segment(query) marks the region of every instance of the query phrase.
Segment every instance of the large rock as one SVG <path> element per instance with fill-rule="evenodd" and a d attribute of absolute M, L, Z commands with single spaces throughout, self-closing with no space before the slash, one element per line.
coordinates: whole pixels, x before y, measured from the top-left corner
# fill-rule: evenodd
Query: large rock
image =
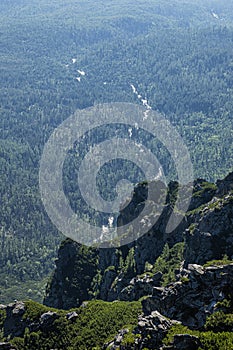
<path fill-rule="evenodd" d="M 149 275 L 145 273 L 145 275 L 141 277 L 136 277 L 132 279 L 127 287 L 123 288 L 120 292 L 118 296 L 120 300 L 127 301 L 132 301 L 137 300 L 144 296 L 147 296 L 152 295 L 154 285 L 155 286 L 159 286 L 162 278 L 162 274 L 161 273 L 157 273 L 153 276 L 149 276 Z"/>
<path fill-rule="evenodd" d="M 217 193 L 216 193 L 218 197 L 226 195 L 228 193 L 233 190 L 233 172 L 232 172 L 226 176 L 223 180 L 217 180 L 217 184 L 216 182 L 218 188 Z"/>
<path fill-rule="evenodd" d="M 183 240 L 183 230 L 189 226 L 189 223 L 184 219 L 173 233 L 168 235 L 166 232 L 166 226 L 173 209 L 171 203 L 166 203 L 163 208 L 162 213 L 157 222 L 149 232 L 142 237 L 129 244 L 125 244 L 118 249 L 112 248 L 84 248 L 79 244 L 66 239 L 59 250 L 58 257 L 56 264 L 56 269 L 51 282 L 47 289 L 47 293 L 43 303 L 52 307 L 67 309 L 81 305 L 84 300 L 88 300 L 92 298 L 97 298 L 108 301 L 112 301 L 116 299 L 129 300 L 140 298 L 145 293 L 150 294 L 149 282 L 135 281 L 135 288 L 132 288 L 131 280 L 138 275 L 144 273 L 146 263 L 153 264 L 158 256 L 161 254 L 165 244 L 168 242 L 171 246 Z M 135 189 L 133 198 L 129 206 L 123 209 L 118 219 L 120 225 L 132 218 L 139 212 L 146 198 L 147 184 L 140 184 Z M 148 216 L 148 220 L 152 219 L 154 215 L 155 202 L 158 200 L 160 192 L 164 194 L 165 186 L 160 183 L 160 187 L 155 184 L 155 200 L 151 205 Z M 133 249 L 133 263 L 128 265 L 128 259 Z"/>
<path fill-rule="evenodd" d="M 160 344 L 161 346 L 162 339 L 164 338 L 168 331 L 173 325 L 178 323 L 177 321 L 171 320 L 165 317 L 157 311 L 153 311 L 150 315 L 146 316 L 144 315 L 139 317 L 138 328 L 134 331 L 137 333 L 141 335 L 140 349 L 145 347 L 146 348 L 152 349 L 157 348 Z"/>
<path fill-rule="evenodd" d="M 55 312 L 49 311 L 41 315 L 40 320 L 39 319 L 41 329 L 45 329 L 49 328 L 58 317 L 58 314 Z"/>
<path fill-rule="evenodd" d="M 78 314 L 74 311 L 73 312 L 69 312 L 66 316 L 67 320 L 72 321 L 70 322 L 74 322 L 78 317 Z"/>
<path fill-rule="evenodd" d="M 6 306 L 6 316 L 3 327 L 4 327 L 4 337 L 10 337 L 10 338 L 23 336 L 26 325 L 26 321 L 22 317 L 24 314 L 26 310 L 24 302 L 19 301 L 14 302 L 16 303 L 12 303 Z"/>
<path fill-rule="evenodd" d="M 233 259 L 233 194 L 229 194 L 220 199 L 216 197 L 206 207 L 201 210 L 197 220 L 196 220 L 194 228 L 185 231 L 185 239 L 186 243 L 184 255 L 185 260 L 185 264 L 191 263 L 204 264 L 206 261 L 216 259 L 221 259 L 225 253 L 227 255 Z"/>

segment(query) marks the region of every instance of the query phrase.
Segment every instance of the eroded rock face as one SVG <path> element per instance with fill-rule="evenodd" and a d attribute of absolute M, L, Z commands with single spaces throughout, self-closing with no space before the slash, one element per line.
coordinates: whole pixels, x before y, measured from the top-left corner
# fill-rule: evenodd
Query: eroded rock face
<path fill-rule="evenodd" d="M 185 230 L 185 236 L 186 246 L 184 256 L 187 265 L 189 263 L 193 263 L 204 264 L 207 260 L 220 259 L 226 254 L 233 259 L 233 194 L 228 194 L 220 199 L 216 197 L 201 211 L 199 219 L 196 223 L 194 230 Z"/>
<path fill-rule="evenodd" d="M 125 300 L 136 300 L 144 296 L 152 295 L 154 287 L 158 287 L 160 282 L 153 280 L 154 276 L 146 278 L 138 276 L 145 273 L 145 263 L 154 264 L 167 242 L 171 248 L 175 244 L 185 239 L 184 266 L 186 267 L 190 264 L 203 264 L 207 261 L 214 259 L 221 259 L 225 253 L 233 259 L 233 196 L 232 192 L 233 180 L 233 172 L 225 179 L 217 182 L 217 185 L 211 184 L 202 179 L 196 180 L 194 184 L 194 194 L 190 206 L 190 210 L 176 229 L 170 234 L 166 234 L 166 226 L 175 201 L 175 196 L 178 184 L 174 183 L 169 184 L 169 191 L 161 216 L 152 229 L 142 237 L 130 244 L 124 245 L 118 249 L 112 248 L 84 248 L 78 243 L 68 240 L 60 247 L 56 268 L 51 282 L 47 289 L 47 294 L 44 301 L 46 305 L 59 308 L 67 309 L 81 305 L 83 301 L 96 298 L 111 302 L 116 299 Z M 136 186 L 134 198 L 129 206 L 124 209 L 119 218 L 119 224 L 124 224 L 139 211 L 146 197 L 147 185 L 143 184 Z"/>
<path fill-rule="evenodd" d="M 230 174 L 226 176 L 223 180 L 217 180 L 217 184 L 216 182 L 218 188 L 217 192 L 217 196 L 220 197 L 225 195 L 231 191 L 233 190 L 233 172 L 230 173 Z"/>
<path fill-rule="evenodd" d="M 130 301 L 137 300 L 144 296 L 148 295 L 152 295 L 153 291 L 153 287 L 158 286 L 159 286 L 162 278 L 162 273 L 157 273 L 152 277 L 148 276 L 150 275 L 145 274 L 145 276 L 141 277 L 136 277 L 132 279 L 127 287 L 123 288 L 120 292 L 118 296 L 120 300 L 125 301 Z"/>
<path fill-rule="evenodd" d="M 56 266 L 57 266 L 52 279 L 52 283 L 47 287 L 48 291 L 45 301 L 46 305 L 58 308 L 68 309 L 80 305 L 85 300 L 91 299 L 87 291 L 91 288 L 91 284 L 98 270 L 98 251 L 94 248 L 88 248 L 68 239 L 61 247 L 58 254 L 58 259 L 56 262 Z"/>
<path fill-rule="evenodd" d="M 133 331 L 131 339 L 135 339 L 128 344 L 125 341 L 124 343 L 125 335 L 129 333 L 129 329 L 124 329 L 120 330 L 113 340 L 108 343 L 104 345 L 103 349 L 114 350 L 128 350 L 132 349 L 136 350 L 140 350 L 144 348 L 155 349 L 162 344 L 162 339 L 166 336 L 167 332 L 174 324 L 178 324 L 180 322 L 169 320 L 157 311 L 153 311 L 150 315 L 147 316 L 143 315 L 139 316 L 138 325 Z"/>
<path fill-rule="evenodd" d="M 157 310 L 166 317 L 180 321 L 186 326 L 193 329 L 198 329 L 204 326 L 207 316 L 212 314 L 215 310 L 217 302 L 221 301 L 225 298 L 229 298 L 229 295 L 233 296 L 232 286 L 233 284 L 233 264 L 220 266 L 212 266 L 204 269 L 202 266 L 194 265 L 189 265 L 187 269 L 180 270 L 181 278 L 184 282 L 178 282 L 172 283 L 166 287 L 154 287 L 152 296 L 143 301 L 143 307 L 145 314 L 151 314 L 151 312 Z"/>
<path fill-rule="evenodd" d="M 70 240 L 66 240 L 61 247 L 58 254 L 58 259 L 56 263 L 56 268 L 51 282 L 47 289 L 47 294 L 45 298 L 44 303 L 49 306 L 66 309 L 80 305 L 84 300 L 88 300 L 94 297 L 108 301 L 112 301 L 119 298 L 125 300 L 127 293 L 126 289 L 130 284 L 131 280 L 138 275 L 144 272 L 146 262 L 153 264 L 158 256 L 161 254 L 165 243 L 169 242 L 171 246 L 183 239 L 183 230 L 189 226 L 188 220 L 184 219 L 176 230 L 170 235 L 166 234 L 166 227 L 169 217 L 172 212 L 172 205 L 168 202 L 164 207 L 160 217 L 153 228 L 145 235 L 132 243 L 122 246 L 118 249 L 112 248 L 99 249 L 95 248 L 86 248 L 85 254 L 81 245 Z M 146 184 L 137 186 L 132 202 L 119 219 L 119 222 L 123 223 L 136 213 L 142 205 L 146 197 Z M 130 293 L 129 300 L 133 298 L 140 298 L 148 288 L 148 284 L 143 282 L 137 281 L 133 293 Z M 128 261 L 131 253 L 133 254 L 133 264 Z M 143 285 L 144 292 L 138 288 L 139 284 Z M 150 215 L 154 215 L 152 209 Z"/>

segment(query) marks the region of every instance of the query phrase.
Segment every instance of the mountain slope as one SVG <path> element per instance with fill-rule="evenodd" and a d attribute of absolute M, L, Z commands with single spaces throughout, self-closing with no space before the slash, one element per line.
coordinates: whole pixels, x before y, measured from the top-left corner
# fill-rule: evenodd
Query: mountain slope
<path fill-rule="evenodd" d="M 215 185 L 202 180 L 197 179 L 190 208 L 180 225 L 170 234 L 165 233 L 166 224 L 169 218 L 172 203 L 168 202 L 165 207 L 163 213 L 158 221 L 148 233 L 134 242 L 116 249 L 112 248 L 102 249 L 84 247 L 77 243 L 70 240 L 64 241 L 59 250 L 57 266 L 51 281 L 47 288 L 47 294 L 45 298 L 45 304 L 53 307 L 64 308 L 69 308 L 80 305 L 84 300 L 95 298 L 110 301 L 117 299 L 131 301 L 152 293 L 153 287 L 166 283 L 175 279 L 175 270 L 180 268 L 182 264 L 186 266 L 197 263 L 202 265 L 210 260 L 219 259 L 226 255 L 233 260 L 233 207 L 232 202 L 233 176 L 231 172 L 226 178 Z M 145 189 L 145 185 L 139 185 L 135 191 L 136 200 L 132 199 L 133 205 L 126 207 L 123 211 L 121 221 L 129 217 L 129 213 L 136 212 L 138 207 L 142 205 L 144 198 L 142 194 Z M 173 198 L 171 189 L 169 198 Z"/>
<path fill-rule="evenodd" d="M 64 241 L 60 248 L 56 271 L 47 290 L 48 294 L 45 302 L 51 306 L 41 305 L 32 301 L 16 301 L 8 305 L 0 305 L 0 349 L 27 350 L 67 349 L 126 350 L 156 349 L 167 350 L 217 350 L 231 349 L 233 345 L 233 296 L 232 292 L 233 274 L 232 206 L 233 200 L 233 172 L 215 185 L 199 179 L 195 182 L 195 188 L 189 211 L 185 220 L 170 237 L 161 234 L 165 224 L 161 222 L 139 241 L 117 249 L 107 249 L 87 248 L 69 240 Z M 144 199 L 145 183 L 136 188 L 132 207 L 122 210 L 122 221 L 127 213 L 137 209 Z M 170 185 L 167 207 L 171 204 L 177 184 Z M 162 253 L 158 247 L 162 235 L 164 239 Z M 179 241 L 182 237 L 182 232 L 186 238 L 184 242 Z M 202 235 L 202 243 L 199 247 L 199 235 Z M 98 298 L 114 301 L 91 300 Z M 205 266 L 194 264 L 201 261 Z M 153 249 L 157 251 L 152 258 Z M 229 258 L 225 254 L 232 254 Z M 66 311 L 60 308 L 71 309 Z M 206 261 L 211 258 L 216 260 Z"/>
<path fill-rule="evenodd" d="M 51 223 L 44 210 L 40 198 L 38 180 L 39 164 L 44 145 L 52 131 L 78 108 L 82 109 L 98 103 L 120 101 L 141 103 L 130 87 L 133 83 L 139 92 L 154 109 L 166 114 L 167 118 L 175 125 L 190 150 L 196 177 L 207 178 L 210 182 L 224 176 L 232 169 L 232 114 L 233 110 L 232 91 L 233 72 L 232 67 L 233 42 L 232 27 L 232 3 L 224 1 L 148 1 L 146 5 L 141 1 L 105 1 L 100 2 L 71 0 L 65 3 L 60 0 L 50 1 L 22 0 L 16 1 L 2 0 L 0 4 L 1 31 L 0 108 L 0 157 L 1 177 L 0 181 L 1 203 L 0 209 L 1 273 L 1 299 L 3 303 L 26 296 L 41 301 L 46 278 L 53 269 L 58 247 L 63 238 Z M 173 178 L 172 165 L 167 151 L 158 145 L 154 148 L 169 180 Z M 71 166 L 67 171 L 67 193 L 72 205 L 76 204 L 75 171 Z M 112 189 L 105 172 L 102 179 L 107 191 Z M 85 76 L 79 76 L 78 70 L 85 71 Z M 142 139 L 147 145 L 151 140 Z M 142 180 L 136 178 L 135 183 Z M 212 14 L 218 14 L 219 19 Z"/>

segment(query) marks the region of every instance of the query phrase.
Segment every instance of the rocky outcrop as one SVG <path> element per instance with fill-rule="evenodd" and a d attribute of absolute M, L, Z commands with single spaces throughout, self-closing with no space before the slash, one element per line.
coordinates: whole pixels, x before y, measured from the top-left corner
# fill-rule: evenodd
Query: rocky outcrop
<path fill-rule="evenodd" d="M 217 193 L 216 193 L 218 197 L 219 197 L 223 196 L 227 194 L 231 191 L 233 190 L 233 172 L 230 173 L 230 174 L 226 176 L 223 180 L 217 180 Z"/>
<path fill-rule="evenodd" d="M 58 314 L 55 312 L 49 311 L 41 315 L 39 322 L 40 324 L 40 328 L 43 329 L 41 330 L 46 329 L 52 325 L 54 321 L 58 318 Z"/>
<path fill-rule="evenodd" d="M 188 268 L 181 268 L 177 273 L 178 282 L 171 283 L 165 287 L 157 287 L 152 284 L 157 284 L 157 279 L 154 280 L 150 278 L 149 282 L 152 289 L 152 296 L 145 298 L 142 302 L 143 308 L 142 312 L 138 317 L 137 325 L 131 326 L 124 325 L 110 341 L 102 346 L 102 349 L 111 350 L 137 350 L 148 349 L 171 350 L 198 350 L 202 348 L 201 340 L 196 336 L 184 333 L 180 333 L 176 334 L 169 345 L 164 345 L 163 341 L 172 326 L 176 326 L 179 331 L 185 324 L 190 329 L 203 330 L 206 318 L 225 307 L 229 308 L 233 300 L 233 293 L 232 289 L 233 281 L 233 262 L 225 265 L 204 267 L 199 265 L 193 264 L 188 265 Z M 39 304 L 31 305 L 28 310 L 28 305 L 20 301 L 0 308 L 6 312 L 3 325 L 4 336 L 10 339 L 20 336 L 25 338 L 26 330 L 31 334 L 39 334 L 43 337 L 49 337 L 56 328 L 56 326 L 61 321 L 64 325 L 69 323 L 69 330 L 72 331 L 72 327 L 80 316 L 83 308 L 90 304 L 86 301 L 80 308 L 66 313 L 49 309 L 41 306 L 41 309 L 38 309 Z M 0 349 L 7 350 L 17 350 L 9 343 L 1 343 Z M 233 326 L 226 325 L 227 328 L 222 328 L 223 331 L 231 332 Z M 92 303 L 92 312 L 100 312 L 94 309 L 94 303 Z M 230 303 L 227 307 L 226 303 L 226 298 Z M 88 319 L 84 318 L 87 323 Z M 76 332 L 78 328 L 74 328 Z"/>
<path fill-rule="evenodd" d="M 142 297 L 148 295 L 152 295 L 153 291 L 153 288 L 160 285 L 162 277 L 162 274 L 163 273 L 159 272 L 154 274 L 154 275 L 150 277 L 150 276 L 146 274 L 142 277 L 137 276 L 130 281 L 129 285 L 121 290 L 119 294 L 119 299 L 124 301 L 129 301 L 138 300 Z"/>
<path fill-rule="evenodd" d="M 80 305 L 85 300 L 96 298 L 108 301 L 112 301 L 116 299 L 125 300 L 136 300 L 146 295 L 152 295 L 153 287 L 159 287 L 162 279 L 155 281 L 155 276 L 146 276 L 145 264 L 153 265 L 162 252 L 166 242 L 171 247 L 185 239 L 184 264 L 185 268 L 190 264 L 204 264 L 207 260 L 220 259 L 225 254 L 232 259 L 233 245 L 233 196 L 232 192 L 233 180 L 233 175 L 229 174 L 224 180 L 218 181 L 216 185 L 201 179 L 196 180 L 194 184 L 194 191 L 189 210 L 177 228 L 170 234 L 166 234 L 166 227 L 176 199 L 178 184 L 174 182 L 170 184 L 163 210 L 157 222 L 149 232 L 132 243 L 124 245 L 117 249 L 113 248 L 88 248 L 68 239 L 62 245 L 59 251 L 55 272 L 48 287 L 44 303 L 49 306 L 66 309 Z M 132 200 L 122 211 L 118 221 L 119 226 L 129 221 L 140 211 L 144 204 L 148 188 L 147 183 L 137 185 Z M 161 192 L 165 190 L 164 185 L 155 183 L 155 199 L 154 203 L 158 204 Z M 148 219 L 153 213 L 154 204 L 152 204 Z M 177 216 L 181 215 L 177 212 Z"/>
<path fill-rule="evenodd" d="M 49 331 L 52 327 L 54 322 L 59 316 L 57 312 L 52 311 L 48 310 L 47 312 L 41 312 L 41 316 L 37 316 L 36 320 L 28 315 L 27 314 L 27 308 L 25 303 L 21 301 L 16 301 L 6 306 L 2 305 L 1 309 L 4 309 L 6 313 L 4 320 L 2 329 L 4 338 L 8 339 L 12 339 L 16 337 L 24 337 L 26 328 L 31 332 L 42 331 L 40 332 Z M 9 343 L 0 343 L 0 349 L 7 349 L 14 350 L 15 348 Z M 75 317 L 74 312 L 67 317 L 70 322 Z"/>
<path fill-rule="evenodd" d="M 198 337 L 190 334 L 176 334 L 170 344 L 165 346 L 162 341 L 172 326 L 179 325 L 188 326 L 189 329 L 202 330 L 208 316 L 209 316 L 222 308 L 221 303 L 224 299 L 233 300 L 233 293 L 232 289 L 233 281 L 233 262 L 232 264 L 219 266 L 212 266 L 205 268 L 199 265 L 189 265 L 187 269 L 180 269 L 180 276 L 183 282 L 175 282 L 165 287 L 154 287 L 152 296 L 142 301 L 143 307 L 143 314 L 138 317 L 138 324 L 131 333 L 128 331 L 120 331 L 113 341 L 109 342 L 103 349 L 114 350 L 118 349 L 125 350 L 133 349 L 135 350 L 148 349 L 171 350 L 198 350 L 202 348 L 202 344 Z"/>
<path fill-rule="evenodd" d="M 12 303 L 6 306 L 5 310 L 6 312 L 6 318 L 4 324 L 4 337 L 8 337 L 9 336 L 13 338 L 13 337 L 17 336 L 19 337 L 23 335 L 26 326 L 26 322 L 23 318 L 22 316 L 24 315 L 25 311 L 25 307 L 24 303 L 20 301 L 16 301 L 15 303 Z"/>
<path fill-rule="evenodd" d="M 216 259 L 221 259 L 225 254 L 233 260 L 233 194 L 230 193 L 220 198 L 215 197 L 203 208 L 202 208 L 198 214 L 198 219 L 194 219 L 193 228 L 186 230 L 184 235 L 186 244 L 185 249 L 184 258 L 186 265 L 190 263 L 204 264 L 206 261 Z"/>
<path fill-rule="evenodd" d="M 136 333 L 140 335 L 140 339 L 139 343 L 140 345 L 140 349 L 142 348 L 146 348 L 153 349 L 160 345 L 168 330 L 174 325 L 178 323 L 177 321 L 171 320 L 165 317 L 157 311 L 153 311 L 150 315 L 146 316 L 144 315 L 140 317 L 139 318 L 138 326 L 135 331 Z"/>
<path fill-rule="evenodd" d="M 138 325 L 134 330 L 130 341 L 126 341 L 126 335 L 129 334 L 129 329 L 124 329 L 120 330 L 113 340 L 104 345 L 103 349 L 112 350 L 123 350 L 132 349 L 139 350 L 144 348 L 153 349 L 157 348 L 157 346 L 162 344 L 163 339 L 167 333 L 167 332 L 174 324 L 178 324 L 180 322 L 169 320 L 158 312 L 159 311 L 154 311 L 148 316 L 143 315 L 139 316 Z"/>
<path fill-rule="evenodd" d="M 88 292 L 91 288 L 92 282 L 98 271 L 98 250 L 93 248 L 88 248 L 72 241 L 68 239 L 61 246 L 58 253 L 58 259 L 56 262 L 56 269 L 51 282 L 47 287 L 47 295 L 45 299 L 45 305 L 52 306 L 57 308 L 68 309 L 80 305 L 85 300 L 89 300 L 90 296 Z"/>
<path fill-rule="evenodd" d="M 233 286 L 233 264 L 221 266 L 213 266 L 205 268 L 198 265 L 189 265 L 187 269 L 181 269 L 180 274 L 181 280 L 164 287 L 154 287 L 152 296 L 143 301 L 143 309 L 145 314 L 151 314 L 152 311 L 158 311 L 166 317 L 180 321 L 184 325 L 192 329 L 198 329 L 202 328 L 206 321 L 206 318 L 214 312 L 217 307 L 217 303 L 222 301 L 226 298 L 233 297 L 232 284 Z"/>

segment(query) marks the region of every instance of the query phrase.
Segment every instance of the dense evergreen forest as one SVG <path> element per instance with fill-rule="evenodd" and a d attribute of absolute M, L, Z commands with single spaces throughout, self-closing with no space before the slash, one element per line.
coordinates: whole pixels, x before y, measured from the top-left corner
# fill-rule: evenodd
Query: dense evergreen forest
<path fill-rule="evenodd" d="M 53 267 L 58 246 L 63 238 L 54 227 L 47 216 L 41 202 L 38 181 L 39 164 L 44 145 L 54 128 L 78 109 L 89 107 L 101 102 L 126 102 L 141 103 L 132 89 L 132 84 L 153 109 L 165 115 L 177 129 L 188 147 L 193 161 L 195 176 L 213 180 L 225 176 L 232 168 L 233 60 L 233 4 L 226 1 L 146 1 L 111 1 L 107 0 L 98 2 L 70 0 L 64 3 L 60 0 L 47 1 L 25 0 L 2 0 L 0 4 L 1 27 L 0 34 L 0 116 L 0 192 L 0 260 L 1 268 L 0 302 L 27 297 L 41 301 L 46 279 Z M 160 158 L 168 177 L 170 168 L 166 151 L 161 149 Z M 77 200 L 71 180 L 67 189 L 71 202 Z M 102 171 L 103 176 L 109 172 L 109 167 Z M 103 179 L 106 189 L 111 187 Z M 158 142 L 155 146 L 160 149 Z"/>

